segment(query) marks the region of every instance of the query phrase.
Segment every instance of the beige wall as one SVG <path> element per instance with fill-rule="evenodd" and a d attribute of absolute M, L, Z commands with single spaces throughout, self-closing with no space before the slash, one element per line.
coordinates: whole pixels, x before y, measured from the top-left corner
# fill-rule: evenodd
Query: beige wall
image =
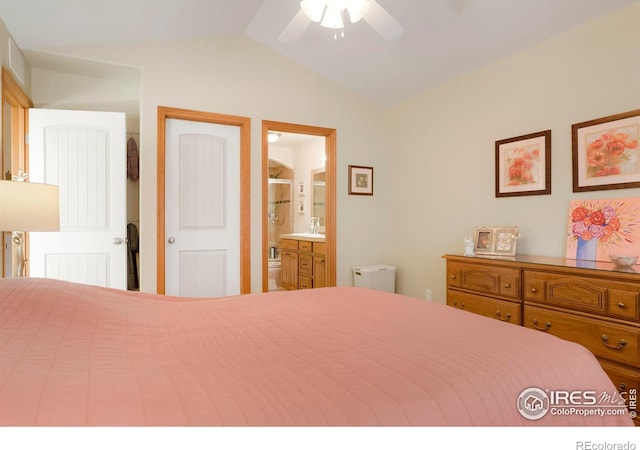
<path fill-rule="evenodd" d="M 379 109 L 361 98 L 245 37 L 200 39 L 188 41 L 49 49 L 59 54 L 139 67 L 142 74 L 142 90 L 140 132 L 141 165 L 140 240 L 141 276 L 142 290 L 155 292 L 156 230 L 156 120 L 158 105 L 251 117 L 251 234 L 252 248 L 251 257 L 252 291 L 261 291 L 261 120 L 289 122 L 337 129 L 337 223 L 337 281 L 339 285 L 351 285 L 351 267 L 357 264 L 380 263 L 383 250 L 377 243 L 384 230 L 384 210 L 389 201 L 389 190 L 381 188 L 372 198 L 347 196 L 347 166 L 351 164 L 376 166 L 376 186 L 389 185 L 387 156 L 383 151 Z"/>
<path fill-rule="evenodd" d="M 572 193 L 571 124 L 640 108 L 640 4 L 635 4 L 582 26 L 411 99 L 386 111 L 384 115 L 388 142 L 397 152 L 390 172 L 394 181 L 389 213 L 393 219 L 387 231 L 386 259 L 398 265 L 398 289 L 403 293 L 424 298 L 426 288 L 432 288 L 434 300 L 443 302 L 445 298 L 445 264 L 440 255 L 464 251 L 463 237 L 481 225 L 519 225 L 521 234 L 517 253 L 564 256 L 569 199 L 627 197 L 640 195 L 640 189 Z M 494 145 L 496 140 L 552 129 L 552 195 L 500 198 L 495 197 Z"/>

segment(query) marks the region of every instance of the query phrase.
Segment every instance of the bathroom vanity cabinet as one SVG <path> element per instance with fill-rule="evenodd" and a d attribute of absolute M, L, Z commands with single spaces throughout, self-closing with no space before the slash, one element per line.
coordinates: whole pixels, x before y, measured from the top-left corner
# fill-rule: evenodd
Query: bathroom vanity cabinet
<path fill-rule="evenodd" d="M 302 235 L 290 234 L 280 239 L 281 273 L 281 286 L 285 289 L 290 290 L 316 288 L 326 286 L 326 266 L 325 262 L 326 254 L 326 244 L 323 237 L 316 237 L 308 235 Z"/>

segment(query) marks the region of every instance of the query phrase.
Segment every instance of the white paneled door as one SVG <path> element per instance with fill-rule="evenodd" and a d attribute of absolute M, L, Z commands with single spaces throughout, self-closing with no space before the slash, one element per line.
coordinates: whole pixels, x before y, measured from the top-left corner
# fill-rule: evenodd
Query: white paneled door
<path fill-rule="evenodd" d="M 29 109 L 29 181 L 59 185 L 61 232 L 41 233 L 30 233 L 29 244 L 30 276 L 59 279 L 120 289 L 127 289 L 126 198 L 126 166 L 125 113 L 75 111 L 46 109 Z"/>
<path fill-rule="evenodd" d="M 166 294 L 190 297 L 215 297 L 239 294 L 240 290 L 240 127 L 203 122 L 174 119 L 168 119 L 166 125 L 166 213 L 165 274 Z"/>

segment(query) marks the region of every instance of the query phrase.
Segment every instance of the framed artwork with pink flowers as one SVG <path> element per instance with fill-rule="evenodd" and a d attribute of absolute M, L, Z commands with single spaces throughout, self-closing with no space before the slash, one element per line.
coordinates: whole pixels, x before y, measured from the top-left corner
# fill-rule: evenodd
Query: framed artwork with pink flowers
<path fill-rule="evenodd" d="M 568 259 L 595 261 L 610 261 L 610 255 L 631 255 L 640 256 L 640 198 L 633 197 L 631 198 L 582 200 L 574 200 L 570 201 L 567 236 L 566 255 Z"/>
<path fill-rule="evenodd" d="M 551 130 L 538 132 L 501 140 L 495 142 L 495 196 L 498 197 L 551 194 Z"/>
<path fill-rule="evenodd" d="M 574 192 L 630 188 L 640 187 L 640 162 L 638 146 L 638 138 L 640 134 L 640 109 L 584 122 L 572 124 L 573 191 Z"/>

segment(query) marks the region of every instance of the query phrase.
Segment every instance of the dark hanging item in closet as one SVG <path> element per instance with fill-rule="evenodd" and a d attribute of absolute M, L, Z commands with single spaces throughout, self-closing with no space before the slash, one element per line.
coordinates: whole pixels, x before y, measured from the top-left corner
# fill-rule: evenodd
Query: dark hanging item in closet
<path fill-rule="evenodd" d="M 136 142 L 133 137 L 129 137 L 127 144 L 127 173 L 128 177 L 132 180 L 137 180 L 139 176 L 139 157 L 138 148 Z"/>
<path fill-rule="evenodd" d="M 128 256 L 128 290 L 138 290 L 139 288 L 138 268 L 137 259 L 137 254 L 139 250 L 139 245 L 138 230 L 136 225 L 130 222 L 127 226 Z"/>

